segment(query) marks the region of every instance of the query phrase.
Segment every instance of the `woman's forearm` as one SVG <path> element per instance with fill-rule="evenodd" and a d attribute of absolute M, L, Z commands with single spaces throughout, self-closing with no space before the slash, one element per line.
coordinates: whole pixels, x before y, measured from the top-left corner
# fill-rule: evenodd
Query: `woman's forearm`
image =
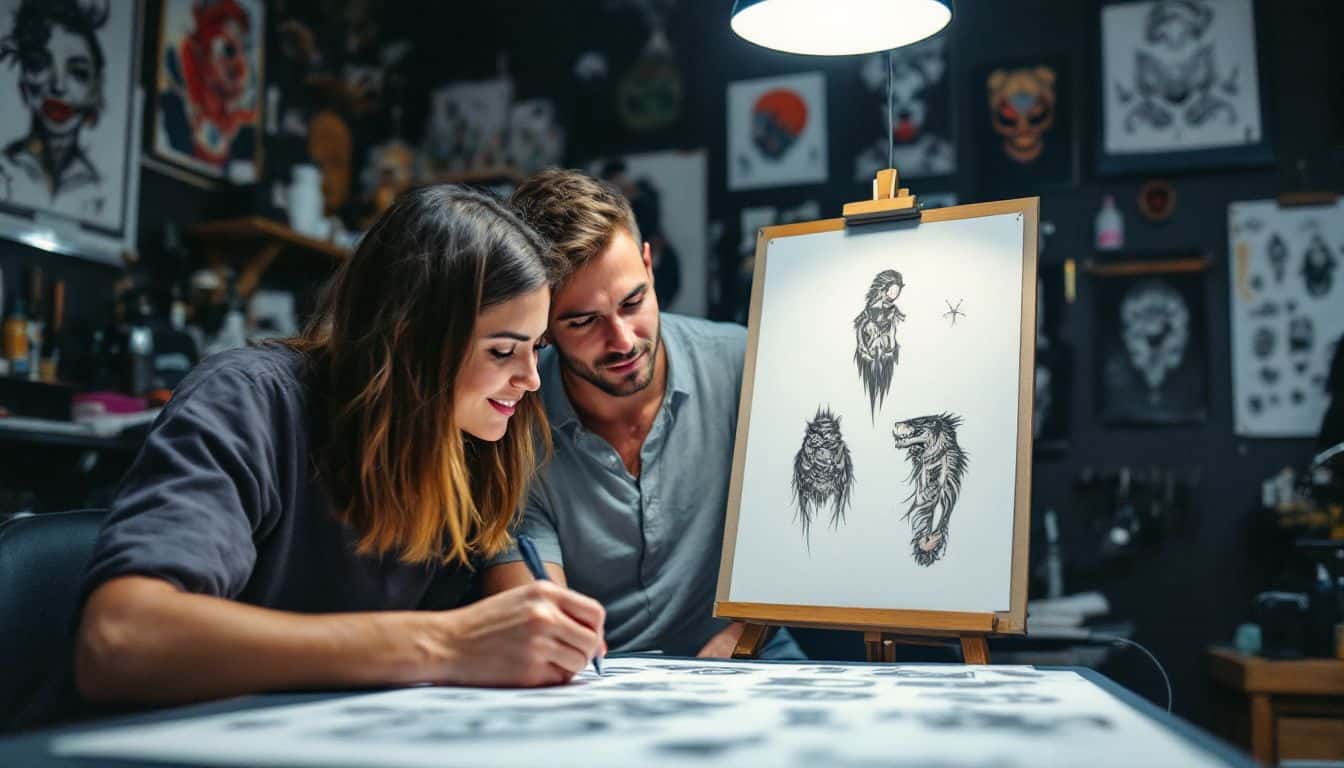
<path fill-rule="evenodd" d="M 303 614 L 272 610 L 215 597 L 185 593 L 161 579 L 131 576 L 111 580 L 94 591 L 85 605 L 75 651 L 75 676 L 81 695 L 93 700 L 175 703 L 265 691 L 327 687 L 393 685 L 421 681 L 452 667 L 452 614 L 408 611 L 330 614 Z"/>

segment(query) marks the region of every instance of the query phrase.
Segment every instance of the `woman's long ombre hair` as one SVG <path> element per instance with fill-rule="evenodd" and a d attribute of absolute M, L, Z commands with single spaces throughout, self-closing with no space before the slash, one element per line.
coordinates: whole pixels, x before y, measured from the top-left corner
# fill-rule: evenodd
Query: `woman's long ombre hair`
<path fill-rule="evenodd" d="M 494 555 L 509 542 L 509 528 L 541 452 L 550 450 L 539 398 L 524 395 L 502 440 L 491 442 L 475 439 L 458 428 L 453 410 L 454 383 L 467 355 L 477 316 L 483 309 L 548 286 L 552 274 L 547 247 L 531 229 L 492 197 L 459 187 L 440 185 L 406 191 L 382 214 L 326 288 L 320 308 L 302 335 L 287 343 L 305 355 L 311 388 L 321 406 L 316 451 L 317 473 L 339 519 L 356 531 L 360 554 L 396 554 L 402 561 L 470 564 L 474 558 Z"/>

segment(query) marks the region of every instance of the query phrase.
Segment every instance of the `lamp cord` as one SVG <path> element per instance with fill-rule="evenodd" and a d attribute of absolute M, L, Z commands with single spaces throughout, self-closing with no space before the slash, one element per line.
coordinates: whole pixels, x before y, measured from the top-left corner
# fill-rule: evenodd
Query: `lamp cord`
<path fill-rule="evenodd" d="M 1111 635 L 1098 634 L 1094 632 L 1089 635 L 1090 639 L 1095 641 L 1128 645 L 1138 649 L 1147 656 L 1157 668 L 1163 679 L 1166 689 L 1167 697 L 1166 710 L 1170 713 L 1172 708 L 1173 692 L 1170 680 L 1163 666 L 1153 654 L 1141 644 L 1130 639 Z"/>
<path fill-rule="evenodd" d="M 894 109 L 893 86 L 893 50 L 887 50 L 887 91 L 889 159 L 888 168 L 894 168 Z"/>

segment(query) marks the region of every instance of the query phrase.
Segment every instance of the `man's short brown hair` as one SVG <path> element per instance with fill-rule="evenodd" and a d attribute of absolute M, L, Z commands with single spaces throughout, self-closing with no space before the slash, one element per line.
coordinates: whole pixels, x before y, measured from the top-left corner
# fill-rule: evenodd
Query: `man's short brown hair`
<path fill-rule="evenodd" d="M 639 229 L 629 202 L 615 186 L 576 170 L 548 169 L 535 174 L 523 182 L 511 196 L 510 203 L 514 210 L 546 240 L 564 263 L 557 280 L 561 282 L 590 259 L 606 249 L 618 230 L 623 228 L 637 244 L 641 243 Z"/>

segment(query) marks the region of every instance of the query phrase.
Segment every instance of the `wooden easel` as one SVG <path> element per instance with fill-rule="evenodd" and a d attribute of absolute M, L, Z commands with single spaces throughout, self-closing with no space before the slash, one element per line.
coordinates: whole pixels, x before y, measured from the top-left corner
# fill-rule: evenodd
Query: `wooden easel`
<path fill-rule="evenodd" d="M 880 630 L 853 628 L 863 632 L 867 661 L 872 662 L 896 662 L 896 645 L 914 645 L 944 647 L 947 639 L 956 638 L 959 642 L 964 664 L 990 664 L 987 638 L 998 621 L 994 613 L 968 615 L 983 617 L 990 629 L 983 631 L 969 631 L 943 632 L 916 627 L 905 631 Z M 733 659 L 748 659 L 757 658 L 775 630 L 774 626 L 762 623 L 747 622 L 732 655 Z M 847 629 L 827 624 L 828 629 Z"/>
<path fill-rule="evenodd" d="M 1019 554 L 1013 565 L 1010 610 L 1001 613 L 800 606 L 731 602 L 726 600 L 732 550 L 728 543 L 736 526 L 735 512 L 729 521 L 715 615 L 744 622 L 744 629 L 731 657 L 741 659 L 756 658 L 778 625 L 862 631 L 869 662 L 895 662 L 897 644 L 945 646 L 952 638 L 958 640 L 965 664 L 989 664 L 988 636 L 992 634 L 1024 634 L 1029 516 L 1026 494 L 1021 491 L 1030 485 L 1030 452 L 1030 431 L 1018 431 L 1018 493 L 1015 503 L 1014 552 Z M 843 205 L 843 227 L 847 229 L 872 223 L 946 221 L 972 216 L 1025 211 L 1023 297 L 1027 297 L 1020 320 L 1022 335 L 1035 332 L 1035 286 L 1038 200 L 978 204 L 960 209 L 940 209 L 924 215 L 910 191 L 900 187 L 896 168 L 879 169 L 873 183 L 873 198 Z M 752 329 L 756 328 L 765 249 L 769 236 L 763 231 L 759 236 L 752 304 Z M 777 237 L 831 231 L 840 227 L 840 222 L 817 221 L 774 228 Z M 1024 359 L 1018 384 L 1020 391 L 1028 391 L 1032 374 Z M 1019 405 L 1019 425 L 1030 424 L 1030 402 Z M 745 443 L 744 418 L 740 413 L 737 455 L 741 457 Z M 736 472 L 729 507 L 736 510 L 740 478 Z M 748 374 L 754 376 L 754 360 L 749 363 Z"/>

